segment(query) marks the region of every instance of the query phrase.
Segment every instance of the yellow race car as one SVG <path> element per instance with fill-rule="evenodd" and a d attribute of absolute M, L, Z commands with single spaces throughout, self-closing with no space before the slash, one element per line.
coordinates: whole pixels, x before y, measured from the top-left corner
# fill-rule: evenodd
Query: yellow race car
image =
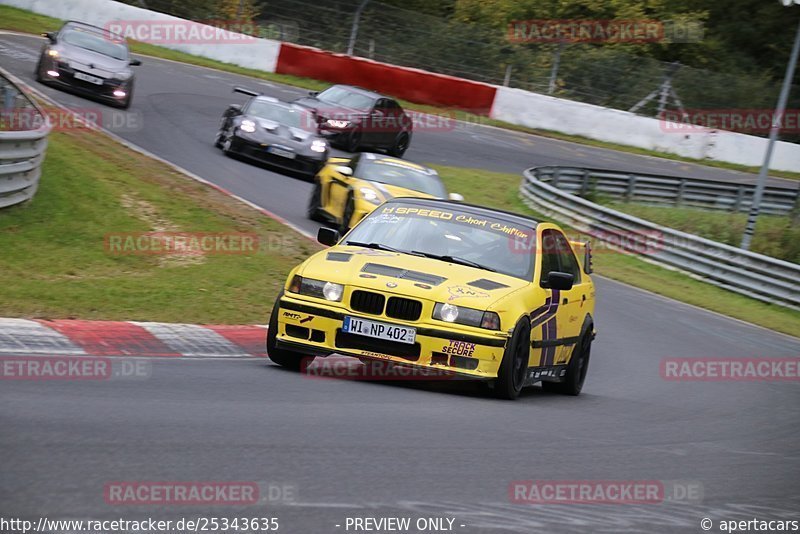
<path fill-rule="evenodd" d="M 313 220 L 337 225 L 341 234 L 345 232 L 387 199 L 400 196 L 406 197 L 449 198 L 453 200 L 463 200 L 462 196 L 454 193 L 449 195 L 437 172 L 433 169 L 394 157 L 371 153 L 359 153 L 351 159 L 341 158 L 331 158 L 315 177 L 314 186 L 308 207 L 308 217 Z"/>
<path fill-rule="evenodd" d="M 588 243 L 570 243 L 558 226 L 518 215 L 457 202 L 419 198 L 394 198 L 376 208 L 341 239 L 337 230 L 322 227 L 317 240 L 332 247 L 313 255 L 292 270 L 272 310 L 267 337 L 267 353 L 274 363 L 294 369 L 306 369 L 315 357 L 337 354 L 428 371 L 489 381 L 497 397 L 515 399 L 523 387 L 540 381 L 546 389 L 573 395 L 580 394 L 586 375 L 594 332 L 595 289 L 591 277 L 591 255 Z"/>

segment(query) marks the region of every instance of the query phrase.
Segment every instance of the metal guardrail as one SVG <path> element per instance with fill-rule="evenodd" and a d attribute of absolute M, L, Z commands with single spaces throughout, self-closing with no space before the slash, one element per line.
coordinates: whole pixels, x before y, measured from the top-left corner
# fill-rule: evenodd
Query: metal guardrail
<path fill-rule="evenodd" d="M 702 179 L 675 177 L 597 169 L 553 166 L 536 168 L 540 180 L 548 182 L 562 190 L 585 196 L 591 192 L 615 199 L 657 205 L 696 207 L 719 210 L 749 212 L 756 186 L 749 184 L 734 184 Z M 781 215 L 800 212 L 800 187 L 779 187 L 769 186 L 765 189 L 761 207 L 762 213 Z"/>
<path fill-rule="evenodd" d="M 685 272 L 721 287 L 764 301 L 800 310 L 800 265 L 758 254 L 656 224 L 597 204 L 561 189 L 550 182 L 554 166 L 524 170 L 520 191 L 523 201 L 535 211 L 558 220 L 599 240 L 630 252 L 639 254 L 648 261 Z M 546 179 L 540 179 L 543 172 Z"/>
<path fill-rule="evenodd" d="M 12 77 L 4 70 L 0 68 L 0 209 L 32 199 L 37 190 L 49 134 L 51 127 L 43 110 L 23 93 L 19 86 L 12 81 Z"/>

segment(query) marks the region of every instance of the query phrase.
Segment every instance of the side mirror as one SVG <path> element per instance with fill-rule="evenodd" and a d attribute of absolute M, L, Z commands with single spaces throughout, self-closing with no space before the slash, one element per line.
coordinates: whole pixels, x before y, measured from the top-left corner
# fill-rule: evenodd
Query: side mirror
<path fill-rule="evenodd" d="M 129 61 L 129 65 L 132 66 L 138 66 L 142 64 L 141 60 L 137 59 L 132 59 Z"/>
<path fill-rule="evenodd" d="M 320 92 L 318 91 L 311 91 L 307 94 L 311 97 L 316 97 L 318 96 Z"/>
<path fill-rule="evenodd" d="M 574 275 L 570 273 L 551 271 L 547 277 L 547 284 L 550 289 L 559 290 L 568 290 L 572 289 L 574 282 Z"/>
<path fill-rule="evenodd" d="M 460 202 L 464 201 L 464 196 L 458 193 L 450 193 L 449 196 L 449 200 L 454 201 Z"/>
<path fill-rule="evenodd" d="M 346 176 L 352 176 L 353 172 L 352 168 L 348 166 L 344 165 L 340 165 L 335 167 L 334 166 L 334 171 Z"/>
<path fill-rule="evenodd" d="M 41 36 L 44 37 L 48 38 L 52 43 L 56 43 L 57 39 L 57 33 L 55 32 L 45 32 L 47 33 L 42 33 Z"/>
<path fill-rule="evenodd" d="M 327 246 L 332 246 L 338 243 L 341 237 L 338 231 L 330 228 L 324 227 L 320 227 L 318 231 L 317 237 L 317 241 L 321 244 Z"/>
<path fill-rule="evenodd" d="M 241 112 L 242 106 L 238 104 L 233 104 L 229 105 L 225 112 L 225 117 L 230 117 L 235 116 L 241 114 Z"/>

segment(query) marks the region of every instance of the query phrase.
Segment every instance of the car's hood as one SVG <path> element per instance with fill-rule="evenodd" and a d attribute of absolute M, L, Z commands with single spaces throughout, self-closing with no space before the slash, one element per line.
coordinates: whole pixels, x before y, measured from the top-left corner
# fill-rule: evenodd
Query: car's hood
<path fill-rule="evenodd" d="M 328 118 L 338 118 L 346 120 L 360 117 L 364 117 L 368 114 L 364 111 L 336 104 L 325 102 L 313 97 L 304 97 L 294 101 L 294 103 L 313 110 L 319 117 Z"/>
<path fill-rule="evenodd" d="M 67 61 L 72 68 L 76 68 L 94 74 L 107 76 L 113 73 L 130 70 L 126 60 L 120 60 L 95 52 L 82 48 L 64 43 L 60 43 L 57 48 L 61 56 L 61 61 Z"/>
<path fill-rule="evenodd" d="M 395 197 L 435 198 L 430 194 L 399 186 L 370 181 L 361 179 L 357 182 L 356 187 L 369 187 L 376 191 L 380 196 L 384 202 Z"/>
<path fill-rule="evenodd" d="M 258 139 L 262 139 L 266 142 L 275 142 L 278 138 L 284 143 L 292 146 L 309 145 L 314 139 L 323 139 L 315 133 L 301 129 L 251 115 L 243 115 L 240 120 L 250 120 L 256 123 L 256 131 L 248 135 Z"/>
<path fill-rule="evenodd" d="M 479 309 L 486 309 L 500 299 L 528 285 L 527 281 L 511 276 L 433 259 L 352 246 L 339 245 L 313 255 L 303 265 L 301 276 L 334 282 L 366 289 L 371 289 L 438 302 L 449 302 L 456 305 Z"/>

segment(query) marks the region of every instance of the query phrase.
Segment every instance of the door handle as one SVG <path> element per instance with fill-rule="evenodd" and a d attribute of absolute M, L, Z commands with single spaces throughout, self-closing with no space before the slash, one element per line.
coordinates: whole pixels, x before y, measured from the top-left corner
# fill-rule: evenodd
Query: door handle
<path fill-rule="evenodd" d="M 564 305 L 568 304 L 568 299 L 566 296 L 562 301 L 562 305 Z"/>

